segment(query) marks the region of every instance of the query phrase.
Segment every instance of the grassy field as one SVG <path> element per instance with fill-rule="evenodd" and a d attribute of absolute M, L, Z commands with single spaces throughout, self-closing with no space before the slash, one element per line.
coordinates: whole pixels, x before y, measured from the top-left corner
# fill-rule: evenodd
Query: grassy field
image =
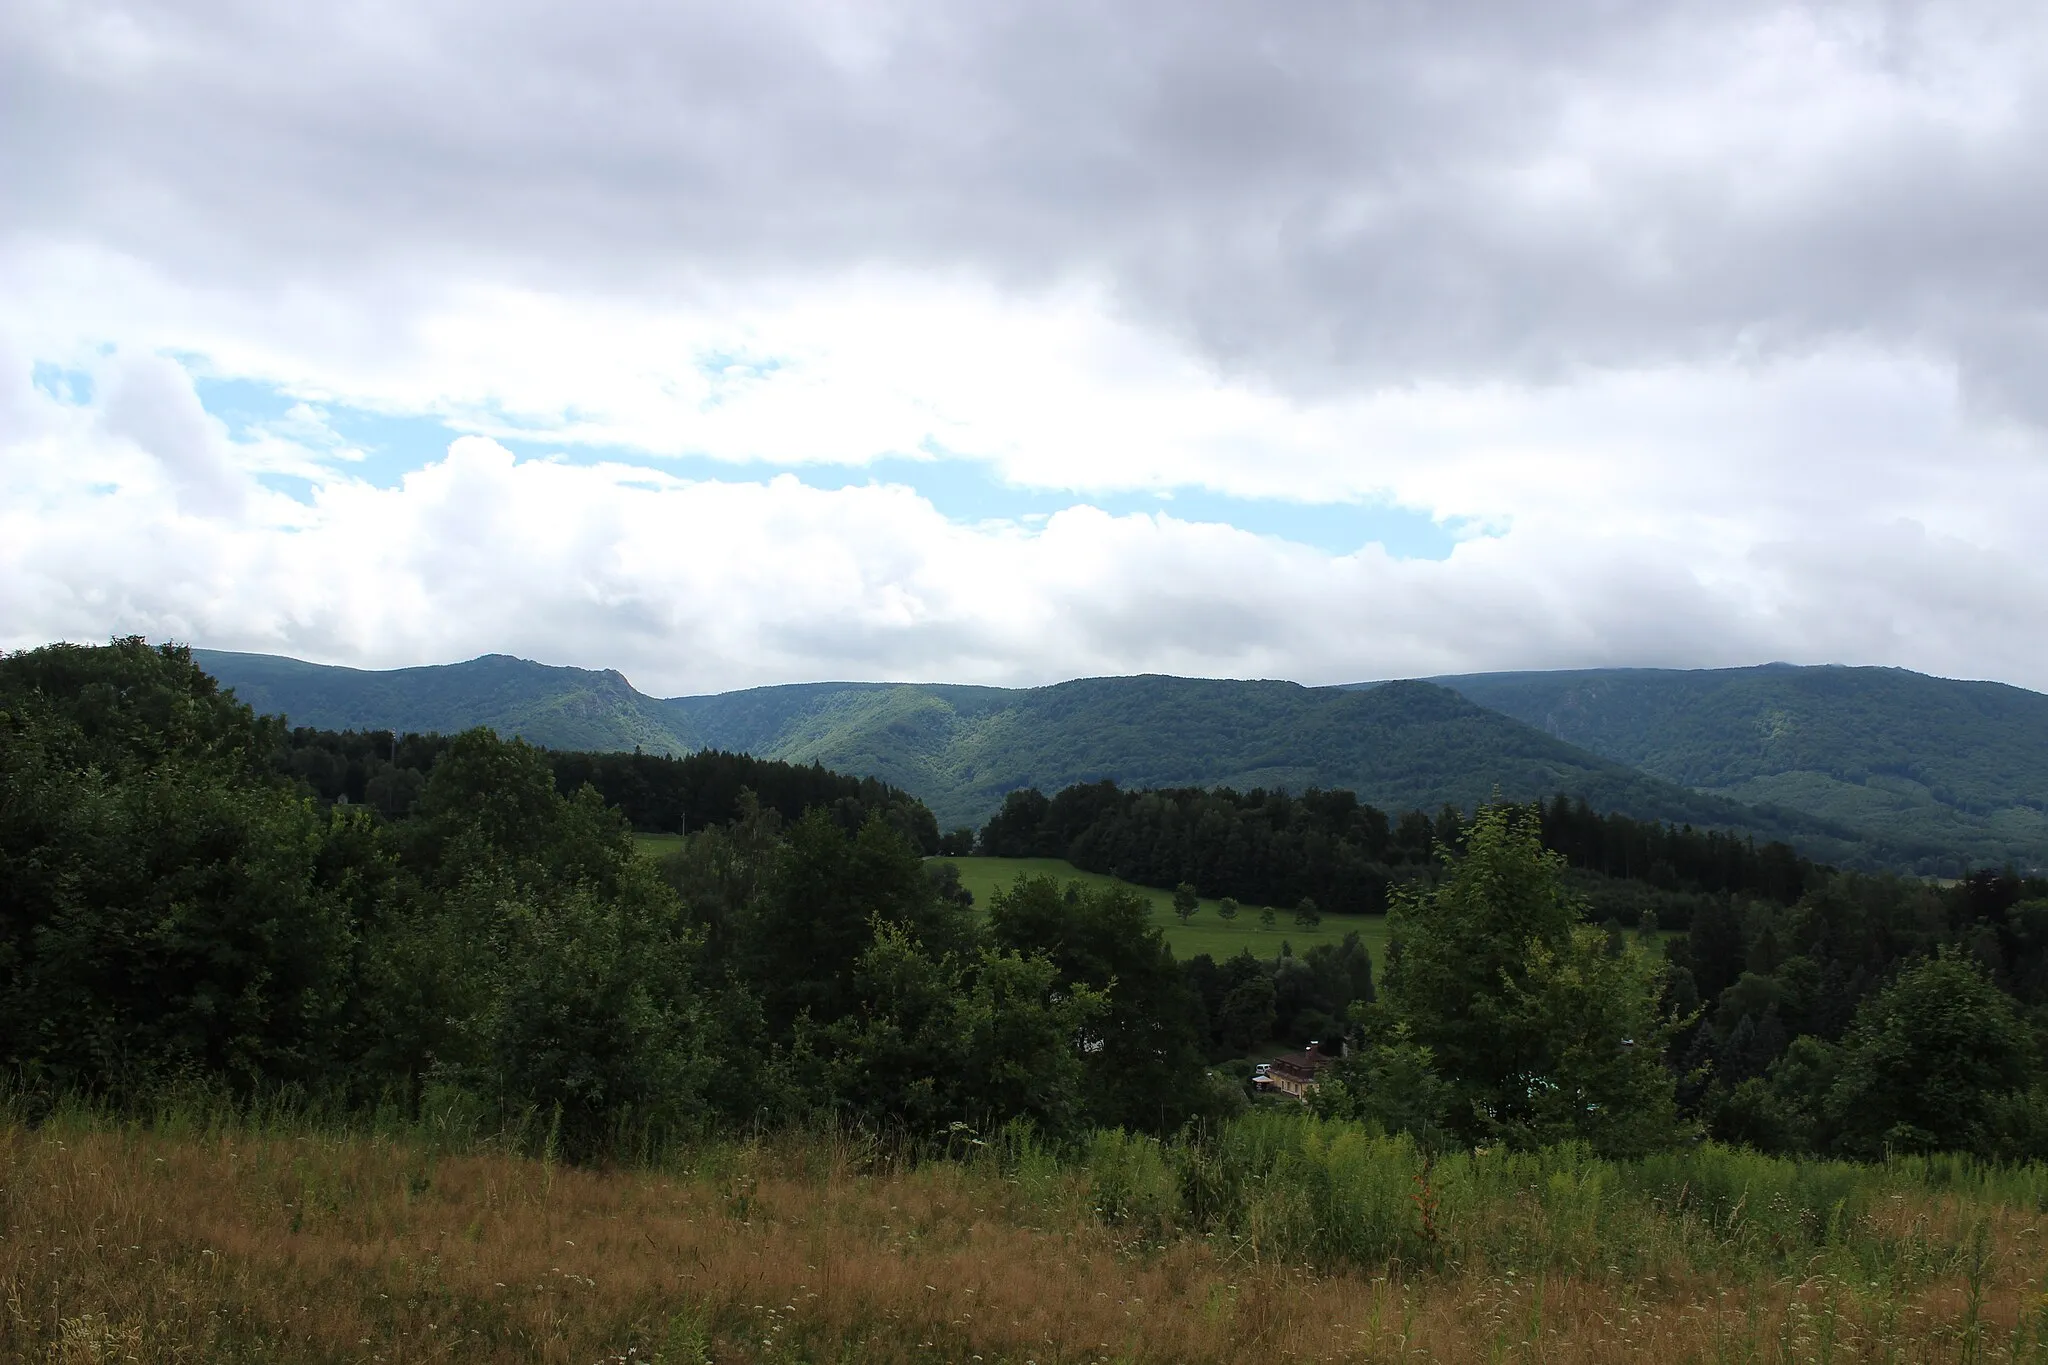
<path fill-rule="evenodd" d="M 1243 906 L 1234 922 L 1223 921 L 1214 898 L 1204 898 L 1195 917 L 1184 926 L 1173 913 L 1170 892 L 1133 885 L 1102 874 L 1083 872 L 1064 860 L 955 857 L 942 859 L 959 867 L 963 883 L 974 895 L 977 907 L 986 907 L 993 891 L 1010 886 L 1019 875 L 1050 876 L 1061 882 L 1124 886 L 1149 900 L 1177 956 L 1184 961 L 1206 952 L 1219 961 L 1248 948 L 1261 959 L 1277 957 L 1284 941 L 1298 954 L 1318 943 L 1338 943 L 1347 932 L 1358 932 L 1377 961 L 1382 960 L 1386 934 L 1384 916 L 1324 916 L 1316 930 L 1294 925 L 1292 909 L 1275 909 L 1276 926 L 1268 931 L 1259 925 L 1259 906 Z M 634 841 L 645 856 L 656 857 L 680 847 L 682 836 L 670 833 L 634 833 Z"/>
<path fill-rule="evenodd" d="M 1405 1143 L 1268 1117 L 1205 1152 L 1108 1134 L 1066 1159 L 1000 1139 L 969 1160 L 903 1161 L 861 1139 L 786 1135 L 680 1151 L 658 1169 L 577 1170 L 424 1129 L 380 1136 L 218 1123 L 142 1128 L 61 1116 L 32 1128 L 0 1120 L 0 1359 L 66 1365 L 108 1362 L 743 1362 L 1055 1362 L 1420 1361 L 1664 1362 L 2041 1361 L 2048 1358 L 2043 1172 L 1987 1172 L 1960 1162 L 1863 1169 L 1793 1164 L 1710 1148 L 1639 1163 L 1599 1163 L 1580 1153 L 1454 1155 L 1424 1166 Z M 1176 1190 L 1195 1164 L 1230 1177 L 1206 1198 L 1236 1191 L 1206 1222 L 1192 1220 Z"/>
<path fill-rule="evenodd" d="M 1065 860 L 976 857 L 953 857 L 930 860 L 950 862 L 960 868 L 963 885 L 973 893 L 977 907 L 986 907 L 993 892 L 1010 886 L 1019 875 L 1050 876 L 1060 882 L 1122 886 L 1148 899 L 1178 958 L 1184 961 L 1206 952 L 1219 961 L 1247 948 L 1261 960 L 1278 956 L 1284 942 L 1299 954 L 1317 943 L 1337 943 L 1348 933 L 1357 931 L 1378 964 L 1384 962 L 1387 932 L 1385 916 L 1324 916 L 1316 929 L 1304 929 L 1294 923 L 1292 909 L 1275 908 L 1276 925 L 1270 930 L 1259 925 L 1259 906 L 1242 906 L 1235 920 L 1227 922 L 1218 913 L 1216 898 L 1203 898 L 1196 916 L 1184 926 L 1173 913 L 1171 892 L 1134 885 L 1106 875 L 1081 871 Z M 680 847 L 682 836 L 670 833 L 635 833 L 632 837 L 645 856 L 656 857 Z M 1656 935 L 1660 942 L 1678 936 L 1668 929 Z"/>
<path fill-rule="evenodd" d="M 962 882 L 974 894 L 977 906 L 986 906 L 993 891 L 1009 887 L 1019 875 L 1050 876 L 1062 883 L 1076 881 L 1089 885 L 1117 885 L 1133 891 L 1153 902 L 1155 921 L 1164 928 L 1177 957 L 1184 961 L 1205 952 L 1220 961 L 1248 947 L 1260 959 L 1277 956 L 1284 941 L 1298 954 L 1319 943 L 1338 943 L 1348 932 L 1358 932 L 1378 962 L 1384 956 L 1385 917 L 1324 915 L 1317 929 L 1305 929 L 1294 924 L 1292 909 L 1275 909 L 1276 923 L 1271 930 L 1260 927 L 1258 906 L 1242 906 L 1235 920 L 1226 922 L 1218 913 L 1218 901 L 1204 897 L 1196 914 L 1185 926 L 1175 916 L 1169 891 L 1132 885 L 1109 876 L 1081 871 L 1065 860 L 956 857 L 943 860 L 960 867 Z"/>
<path fill-rule="evenodd" d="M 685 836 L 675 833 L 648 833 L 635 831 L 631 836 L 636 847 L 643 856 L 657 857 L 681 849 Z"/>

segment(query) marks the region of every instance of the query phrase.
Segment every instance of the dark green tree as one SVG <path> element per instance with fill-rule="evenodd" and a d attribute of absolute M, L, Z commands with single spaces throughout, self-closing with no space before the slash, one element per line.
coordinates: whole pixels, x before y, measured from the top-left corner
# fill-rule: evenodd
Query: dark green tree
<path fill-rule="evenodd" d="M 1010 888 L 991 895 L 989 929 L 998 947 L 1022 955 L 1042 955 L 1054 963 L 1058 988 L 1097 991 L 1107 1000 L 1084 1054 L 1089 1086 L 1086 1113 L 1096 1123 L 1156 1132 L 1169 1131 L 1205 1111 L 1212 1098 L 1204 1077 L 1204 1011 L 1150 913 L 1146 899 L 1122 887 L 1061 887 L 1048 877 L 1020 877 Z"/>
<path fill-rule="evenodd" d="M 738 929 L 743 974 L 758 990 L 771 1028 L 784 1034 L 803 1013 L 819 1026 L 842 1017 L 853 1007 L 852 976 L 880 925 L 900 926 L 935 957 L 968 949 L 974 936 L 970 911 L 941 898 L 916 848 L 880 818 L 871 818 L 850 837 L 826 810 L 814 809 L 787 829 L 786 850 L 778 860 L 776 882 L 757 897 L 746 923 Z"/>
<path fill-rule="evenodd" d="M 1563 858 L 1543 851 L 1536 822 L 1525 812 L 1486 807 L 1463 832 L 1464 852 L 1451 854 L 1441 881 L 1398 898 L 1389 926 L 1394 947 L 1379 1002 L 1364 1012 L 1364 1043 L 1373 1047 L 1400 1035 L 1429 1054 L 1452 1093 L 1446 1123 L 1461 1139 L 1472 1142 L 1504 1140 L 1523 1147 L 1568 1138 L 1586 1140 L 1605 1153 L 1628 1154 L 1663 1146 L 1680 1136 L 1672 1079 L 1662 1060 L 1671 1025 L 1658 1014 L 1663 964 L 1630 942 L 1611 955 L 1601 932 L 1581 924 L 1581 905 L 1565 888 Z"/>
<path fill-rule="evenodd" d="M 1028 1118 L 1047 1134 L 1072 1133 L 1086 1112 L 1084 1041 L 1096 1033 L 1109 1004 L 1100 992 L 1059 981 L 1058 969 L 1045 956 L 981 949 L 967 957 L 928 954 L 902 926 L 883 926 L 861 957 L 853 980 L 861 1007 L 806 1042 L 831 1058 L 825 1094 L 832 1106 L 872 1126 L 900 1126 L 929 1139 L 957 1123 L 981 1131 L 1012 1117 Z"/>
<path fill-rule="evenodd" d="M 1391 1133 L 1407 1133 L 1428 1149 L 1446 1144 L 1450 1136 L 1445 1121 L 1454 1098 L 1452 1088 L 1439 1073 L 1431 1050 L 1414 1042 L 1405 1025 L 1396 1024 L 1371 1042 L 1331 1063 L 1320 1084 L 1310 1093 L 1311 1108 L 1321 1116 L 1365 1120 Z"/>
<path fill-rule="evenodd" d="M 1996 1147 L 1988 1125 L 1995 1101 L 2027 1087 L 2038 1073 L 2033 1041 L 2012 999 L 1997 988 L 1981 967 L 1951 950 L 1906 969 L 1897 979 L 1862 1004 L 1841 1046 L 1840 1068 L 1823 1103 L 1841 1153 L 1871 1160 L 1889 1151 L 1964 1150 L 1990 1154 Z"/>
<path fill-rule="evenodd" d="M 599 1154 L 615 1143 L 686 1134 L 710 1120 L 708 1094 L 721 1069 L 706 1044 L 710 1034 L 693 977 L 690 942 L 671 896 L 657 882 L 637 887 L 639 894 L 600 896 L 584 885 L 548 894 L 527 893 L 498 905 L 501 950 L 487 1007 L 476 1021 L 477 1064 L 452 1075 L 512 1111 L 525 1108 L 547 1116 L 562 1150 L 573 1158 Z"/>
<path fill-rule="evenodd" d="M 360 847 L 349 816 L 336 823 L 266 769 L 278 729 L 222 694 L 181 648 L 152 649 L 132 640 L 96 649 L 58 646 L 0 658 L 0 1065 L 27 1083 L 131 1096 L 180 1073 L 203 1073 L 245 1089 L 284 1081 L 324 1086 L 342 1067 L 342 1038 L 359 971 L 357 914 L 346 850 Z"/>
<path fill-rule="evenodd" d="M 1276 989 L 1271 976 L 1261 973 L 1233 987 L 1224 998 L 1218 1021 L 1218 1030 L 1225 1046 L 1237 1053 L 1245 1052 L 1270 1038 L 1276 1021 Z"/>
<path fill-rule="evenodd" d="M 1188 924 L 1199 909 L 1199 899 L 1195 888 L 1187 882 L 1181 882 L 1174 889 L 1172 903 L 1175 914 L 1183 925 Z"/>

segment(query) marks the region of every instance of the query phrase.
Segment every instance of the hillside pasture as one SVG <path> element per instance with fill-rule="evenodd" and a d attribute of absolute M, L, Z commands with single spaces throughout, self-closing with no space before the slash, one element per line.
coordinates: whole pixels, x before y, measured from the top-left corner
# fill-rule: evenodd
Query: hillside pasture
<path fill-rule="evenodd" d="M 673 832 L 636 832 L 632 836 L 636 849 L 645 857 L 656 858 L 681 850 L 686 836 Z"/>
<path fill-rule="evenodd" d="M 1221 918 L 1218 898 L 1202 898 L 1196 915 L 1184 926 L 1174 914 L 1170 891 L 1140 886 L 1103 874 L 1082 871 L 1065 860 L 1044 858 L 1004 858 L 969 856 L 930 859 L 959 867 L 962 883 L 973 895 L 976 908 L 985 911 L 995 891 L 1009 888 L 1021 876 L 1047 876 L 1062 884 L 1077 882 L 1089 887 L 1114 886 L 1131 891 L 1148 900 L 1177 957 L 1183 962 L 1206 952 L 1219 961 L 1248 949 L 1261 960 L 1278 956 L 1284 943 L 1299 954 L 1320 943 L 1339 944 L 1347 933 L 1357 932 L 1377 962 L 1383 960 L 1386 937 L 1386 917 L 1325 915 L 1315 929 L 1295 925 L 1291 908 L 1275 908 L 1275 924 L 1270 930 L 1260 925 L 1260 906 L 1242 906 L 1234 922 Z M 645 857 L 659 857 L 681 848 L 683 836 L 671 833 L 634 833 L 635 845 Z"/>
<path fill-rule="evenodd" d="M 1087 886 L 1115 886 L 1131 890 L 1152 903 L 1155 922 L 1163 927 L 1177 957 L 1184 961 L 1206 952 L 1219 961 L 1248 949 L 1261 960 L 1277 956 L 1285 942 L 1299 955 L 1319 943 L 1339 943 L 1349 932 L 1357 932 L 1377 962 L 1383 959 L 1386 936 L 1385 916 L 1356 916 L 1324 915 L 1319 926 L 1311 930 L 1294 924 L 1292 908 L 1275 908 L 1275 925 L 1269 930 L 1260 925 L 1260 906 L 1242 905 L 1234 922 L 1222 919 L 1217 898 L 1202 898 L 1198 911 L 1185 926 L 1175 917 L 1170 891 L 1139 886 L 1102 874 L 1082 871 L 1063 859 L 974 857 L 934 859 L 959 866 L 962 884 L 974 894 L 976 907 L 985 908 L 996 891 L 1010 887 L 1019 876 L 1048 876 L 1063 884 L 1076 881 Z"/>

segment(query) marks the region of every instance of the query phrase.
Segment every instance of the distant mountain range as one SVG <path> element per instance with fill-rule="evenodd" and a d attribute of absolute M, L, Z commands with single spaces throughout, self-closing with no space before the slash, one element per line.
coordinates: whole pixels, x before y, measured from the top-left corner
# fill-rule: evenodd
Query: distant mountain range
<path fill-rule="evenodd" d="M 549 748 L 623 752 L 639 746 L 649 752 L 683 754 L 705 747 L 663 702 L 640 694 L 618 672 L 547 666 L 505 655 L 487 655 L 462 663 L 381 671 L 312 664 L 277 656 L 194 649 L 194 660 L 260 713 L 285 714 L 293 724 L 319 728 L 453 733 L 481 725 Z"/>
<path fill-rule="evenodd" d="M 981 822 L 1009 789 L 1112 778 L 1126 785 L 1341 786 L 1386 809 L 1468 807 L 1497 791 L 1516 800 L 1567 792 L 1607 811 L 1789 839 L 1820 859 L 1942 871 L 1964 863 L 2048 864 L 2048 696 L 1993 684 L 1951 682 L 1896 670 L 1786 667 L 1700 671 L 1630 670 L 1479 675 L 1341 687 L 1143 676 L 1081 680 L 1035 689 L 909 684 L 814 683 L 661 700 L 637 692 L 619 673 L 545 666 L 496 654 L 452 665 L 373 672 L 264 656 L 198 650 L 199 661 L 255 708 L 327 729 L 455 730 L 481 724 L 549 747 L 684 753 L 711 746 L 875 776 L 924 798 L 946 826 Z"/>
<path fill-rule="evenodd" d="M 1619 669 L 1489 674 L 1436 679 L 1477 703 L 1519 719 L 1559 738 L 1666 780 L 1745 803 L 1796 809 L 1860 829 L 1913 859 L 1957 855 L 1977 864 L 2048 865 L 2048 696 L 2004 684 L 1940 679 L 1895 668 L 1769 666 L 1695 671 Z"/>

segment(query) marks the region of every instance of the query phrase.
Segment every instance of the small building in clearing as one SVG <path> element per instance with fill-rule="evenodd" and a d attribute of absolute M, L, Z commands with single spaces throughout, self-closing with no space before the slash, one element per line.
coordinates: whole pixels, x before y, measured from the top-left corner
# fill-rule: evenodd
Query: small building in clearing
<path fill-rule="evenodd" d="M 1253 1079 L 1255 1087 L 1261 1091 L 1283 1093 L 1305 1102 L 1309 1092 L 1317 1083 L 1320 1073 L 1333 1059 L 1312 1044 L 1302 1052 L 1282 1055 L 1256 1073 Z"/>

